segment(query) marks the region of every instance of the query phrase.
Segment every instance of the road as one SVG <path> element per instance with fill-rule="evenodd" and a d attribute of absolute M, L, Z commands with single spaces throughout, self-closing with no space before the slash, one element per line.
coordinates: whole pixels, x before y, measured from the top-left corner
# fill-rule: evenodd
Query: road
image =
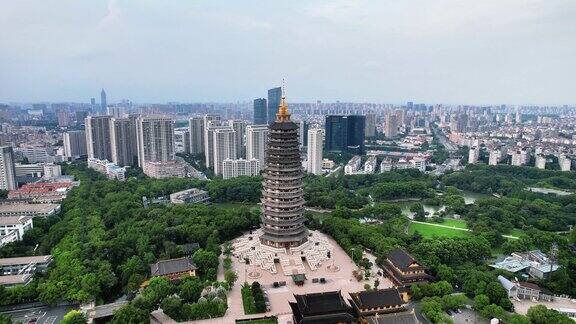
<path fill-rule="evenodd" d="M 9 311 L 2 312 L 2 314 L 7 315 L 11 318 L 13 322 L 18 322 L 27 323 L 32 320 L 36 319 L 35 323 L 42 324 L 49 324 L 60 323 L 66 313 L 73 309 L 77 309 L 77 307 L 71 306 L 65 305 L 67 306 L 44 306 L 36 307 L 25 309 Z"/>
<path fill-rule="evenodd" d="M 412 220 L 413 223 L 422 224 L 439 227 L 462 231 L 471 232 L 471 230 L 466 228 L 458 228 L 456 227 L 439 224 L 426 222 L 416 221 Z M 509 235 L 502 235 L 503 237 L 511 239 L 519 239 L 518 237 Z"/>

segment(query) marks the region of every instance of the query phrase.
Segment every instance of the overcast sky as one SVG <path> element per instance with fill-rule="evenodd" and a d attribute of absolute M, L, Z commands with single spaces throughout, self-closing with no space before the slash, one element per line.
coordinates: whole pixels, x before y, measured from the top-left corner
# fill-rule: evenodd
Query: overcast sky
<path fill-rule="evenodd" d="M 335 0 L 331 1 L 297 0 L 284 1 L 216 0 L 195 1 L 191 0 L 0 0 L 0 102 L 63 101 L 89 101 L 90 97 L 99 98 L 100 88 L 105 87 L 110 103 L 125 98 L 138 102 L 228 102 L 243 101 L 265 96 L 267 89 L 280 84 L 285 76 L 289 101 L 300 102 L 317 100 L 397 103 L 409 101 L 433 103 L 507 104 L 551 104 L 576 103 L 576 0 Z"/>

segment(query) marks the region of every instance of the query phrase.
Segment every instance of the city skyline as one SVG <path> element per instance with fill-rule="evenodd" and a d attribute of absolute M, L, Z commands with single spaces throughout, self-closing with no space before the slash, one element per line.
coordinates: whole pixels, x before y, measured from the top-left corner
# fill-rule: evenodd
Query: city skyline
<path fill-rule="evenodd" d="M 558 105 L 576 103 L 570 78 L 576 71 L 574 36 L 576 32 L 576 3 L 568 1 L 487 1 L 465 4 L 449 0 L 437 2 L 414 1 L 408 3 L 361 1 L 331 1 L 276 3 L 245 2 L 241 5 L 227 1 L 206 3 L 174 2 L 167 4 L 112 0 L 98 3 L 1 2 L 6 16 L 0 23 L 0 34 L 5 50 L 1 53 L 0 102 L 29 102 L 46 101 L 89 102 L 104 87 L 108 102 L 117 102 L 124 98 L 140 103 L 165 102 L 242 102 L 262 97 L 282 76 L 287 78 L 291 102 L 404 102 L 409 101 L 454 104 L 537 104 Z"/>

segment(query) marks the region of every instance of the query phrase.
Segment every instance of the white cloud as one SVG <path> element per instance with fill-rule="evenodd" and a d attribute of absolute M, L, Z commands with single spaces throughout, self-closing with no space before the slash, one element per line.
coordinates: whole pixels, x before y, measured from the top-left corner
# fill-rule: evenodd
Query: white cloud
<path fill-rule="evenodd" d="M 106 15 L 99 21 L 97 28 L 98 30 L 102 30 L 107 28 L 115 24 L 120 20 L 121 12 L 119 5 L 117 0 L 109 0 L 108 2 Z"/>

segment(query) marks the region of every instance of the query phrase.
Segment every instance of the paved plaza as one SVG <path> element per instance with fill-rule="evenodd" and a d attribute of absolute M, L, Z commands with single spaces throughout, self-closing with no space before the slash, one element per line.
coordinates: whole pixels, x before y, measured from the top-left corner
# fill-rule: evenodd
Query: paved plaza
<path fill-rule="evenodd" d="M 351 272 L 358 268 L 341 247 L 331 238 L 319 232 L 314 232 L 330 244 L 332 249 L 331 258 L 322 263 L 316 270 L 310 269 L 307 262 L 303 262 L 305 269 L 306 280 L 303 286 L 296 285 L 292 280 L 291 276 L 284 275 L 279 264 L 276 273 L 261 269 L 254 265 L 246 265 L 242 260 L 233 256 L 233 269 L 238 273 L 238 280 L 228 296 L 228 310 L 224 317 L 216 319 L 197 321 L 196 323 L 216 324 L 225 323 L 234 323 L 234 319 L 243 319 L 274 315 L 278 317 L 280 323 L 290 323 L 293 319 L 288 301 L 295 301 L 292 295 L 341 290 L 346 301 L 350 298 L 349 293 L 364 290 L 364 285 L 369 283 L 372 287 L 376 278 L 380 281 L 379 288 L 388 288 L 393 286 L 389 279 L 376 275 L 377 269 L 374 265 L 370 279 L 358 282 Z M 240 289 L 244 282 L 252 283 L 254 281 L 258 281 L 266 291 L 270 302 L 270 311 L 266 313 L 250 315 L 244 314 Z M 273 287 L 274 282 L 286 281 L 286 285 L 278 288 Z M 325 278 L 326 283 L 312 282 L 314 278 Z M 249 273 L 259 272 L 258 279 L 253 279 Z M 373 260 L 373 256 L 367 254 L 366 257 Z M 224 276 L 219 272 L 219 279 Z"/>

